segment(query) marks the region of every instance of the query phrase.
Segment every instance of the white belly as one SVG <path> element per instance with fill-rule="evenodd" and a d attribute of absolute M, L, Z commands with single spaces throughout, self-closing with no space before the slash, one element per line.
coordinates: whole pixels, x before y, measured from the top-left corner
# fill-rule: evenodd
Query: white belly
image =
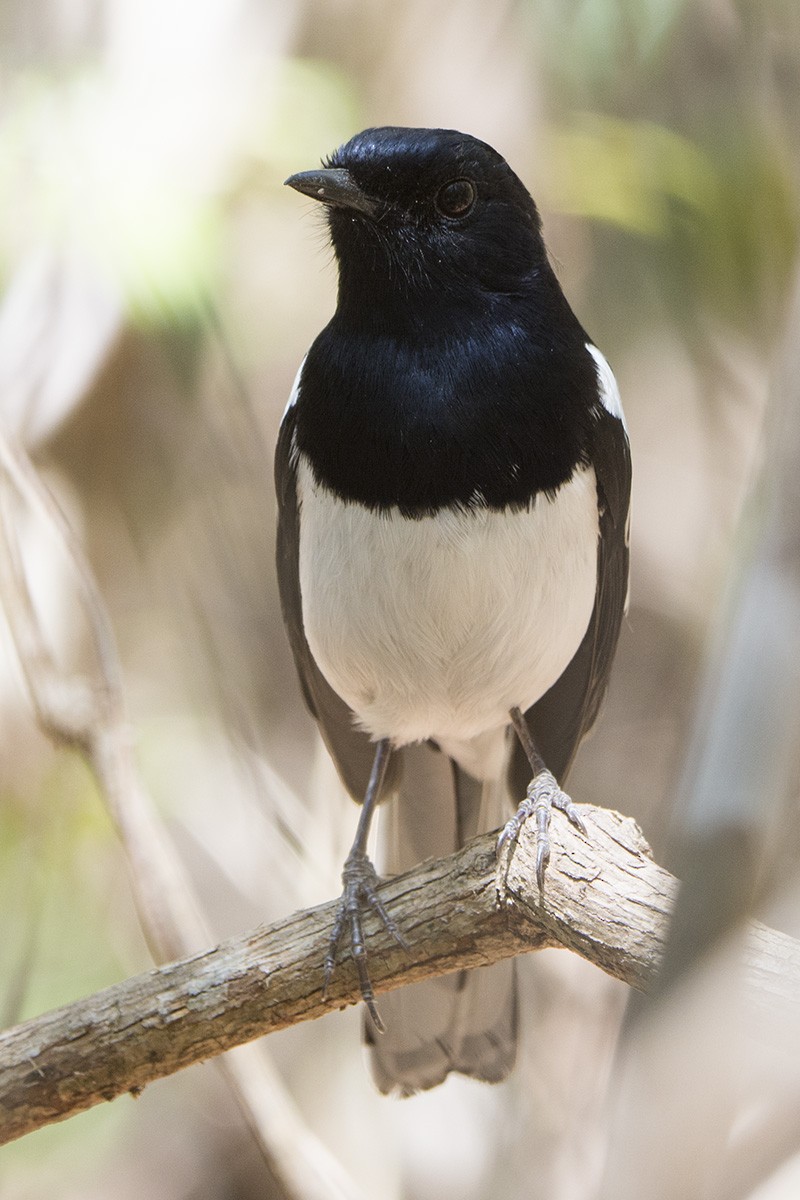
<path fill-rule="evenodd" d="M 302 455 L 298 467 L 298 497 L 302 507 L 299 564 L 305 632 L 312 652 L 329 683 L 354 711 L 361 726 L 376 738 L 389 737 L 399 745 L 432 737 L 468 766 L 457 746 L 475 739 L 499 746 L 497 733 L 507 725 L 510 707 L 528 708 L 554 683 L 576 652 L 588 624 L 595 597 L 598 524 L 594 469 L 584 468 L 550 500 L 541 495 L 530 510 L 511 513 L 476 510 L 408 520 L 395 510 L 380 515 L 354 503 L 344 503 L 316 483 Z"/>

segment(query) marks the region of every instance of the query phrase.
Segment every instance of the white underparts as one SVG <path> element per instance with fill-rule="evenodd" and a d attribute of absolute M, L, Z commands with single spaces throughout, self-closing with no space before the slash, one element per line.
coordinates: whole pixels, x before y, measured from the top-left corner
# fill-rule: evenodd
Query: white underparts
<path fill-rule="evenodd" d="M 298 499 L 301 506 L 299 568 L 305 631 L 311 651 L 329 683 L 354 711 L 361 726 L 376 738 L 390 736 L 397 745 L 433 738 L 471 772 L 488 779 L 498 770 L 504 754 L 503 737 L 510 707 L 528 708 L 554 683 L 576 652 L 588 624 L 595 598 L 598 525 L 595 475 L 592 467 L 582 468 L 550 500 L 542 495 L 524 511 L 444 510 L 432 517 L 408 519 L 394 509 L 382 514 L 343 500 L 315 482 L 308 462 L 300 455 L 298 463 Z"/>

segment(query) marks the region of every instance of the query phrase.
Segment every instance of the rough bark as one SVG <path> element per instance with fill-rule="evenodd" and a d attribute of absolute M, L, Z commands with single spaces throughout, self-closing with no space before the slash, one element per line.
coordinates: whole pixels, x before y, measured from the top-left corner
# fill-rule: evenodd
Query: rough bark
<path fill-rule="evenodd" d="M 336 901 L 296 914 L 202 953 L 148 972 L 0 1034 L 0 1144 L 174 1072 L 270 1032 L 359 1000 L 356 973 L 346 956 L 335 974 L 327 1000 L 322 997 L 322 966 Z M 376 994 L 428 976 L 473 966 L 547 946 L 566 946 L 633 987 L 645 990 L 659 963 L 677 883 L 653 861 L 640 832 L 632 820 L 605 810 L 581 806 L 590 836 L 585 838 L 558 816 L 553 823 L 553 852 L 543 898 L 536 887 L 531 832 L 526 828 L 509 863 L 496 861 L 494 835 L 480 837 L 449 858 L 427 862 L 382 886 L 382 895 L 410 945 L 408 953 L 398 946 L 371 915 L 367 917 L 371 972 Z M 800 946 L 782 935 L 754 927 L 752 955 L 757 987 L 800 995 Z"/>

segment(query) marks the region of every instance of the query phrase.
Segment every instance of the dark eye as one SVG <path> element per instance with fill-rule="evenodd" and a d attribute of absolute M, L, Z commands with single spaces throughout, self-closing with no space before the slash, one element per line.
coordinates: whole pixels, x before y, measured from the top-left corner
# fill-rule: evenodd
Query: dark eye
<path fill-rule="evenodd" d="M 465 215 L 473 206 L 476 196 L 476 190 L 472 182 L 466 179 L 458 179 L 445 184 L 438 192 L 435 199 L 436 206 L 440 213 L 447 217 L 459 217 Z"/>

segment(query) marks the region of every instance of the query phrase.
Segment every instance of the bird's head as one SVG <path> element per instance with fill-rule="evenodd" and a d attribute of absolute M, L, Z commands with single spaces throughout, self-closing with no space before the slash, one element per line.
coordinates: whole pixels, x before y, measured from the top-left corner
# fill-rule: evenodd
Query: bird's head
<path fill-rule="evenodd" d="M 325 205 L 340 274 L 339 304 L 347 304 L 434 299 L 456 295 L 486 299 L 487 295 L 511 295 L 526 291 L 547 264 L 539 214 L 529 193 L 498 152 L 474 137 L 451 130 L 385 127 L 364 130 L 341 147 L 319 169 L 292 175 L 285 183 Z"/>

